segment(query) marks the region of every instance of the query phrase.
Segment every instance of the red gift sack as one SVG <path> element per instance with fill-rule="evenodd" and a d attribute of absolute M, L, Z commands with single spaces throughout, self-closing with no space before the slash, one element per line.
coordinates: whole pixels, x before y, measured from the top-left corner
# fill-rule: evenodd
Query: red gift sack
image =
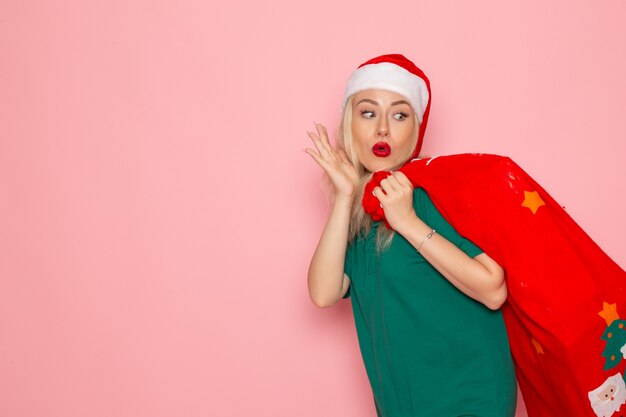
<path fill-rule="evenodd" d="M 620 319 L 619 313 L 626 315 L 626 273 L 590 238 L 546 191 L 509 158 L 495 155 L 479 154 L 463 154 L 411 161 L 400 169 L 415 186 L 424 188 L 442 214 L 458 232 L 478 245 L 505 269 L 509 298 L 502 308 L 518 379 L 529 417 L 580 416 L 597 417 L 626 416 L 626 386 L 624 382 L 624 369 L 626 353 L 626 321 Z M 363 205 L 375 219 L 384 219 L 384 214 L 375 196 L 366 190 Z M 369 191 L 389 174 L 377 172 L 368 187 Z"/>

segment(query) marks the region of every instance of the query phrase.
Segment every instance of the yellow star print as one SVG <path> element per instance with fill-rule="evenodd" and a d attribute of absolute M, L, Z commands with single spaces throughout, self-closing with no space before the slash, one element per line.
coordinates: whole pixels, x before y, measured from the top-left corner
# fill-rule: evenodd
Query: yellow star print
<path fill-rule="evenodd" d="M 611 325 L 613 321 L 620 318 L 616 310 L 616 304 L 608 304 L 607 302 L 603 302 L 603 310 L 598 313 L 601 317 L 605 319 L 607 326 Z"/>
<path fill-rule="evenodd" d="M 540 343 L 534 338 L 532 338 L 531 342 L 533 345 L 538 355 L 539 354 L 544 354 L 543 348 L 542 347 Z"/>
<path fill-rule="evenodd" d="M 524 191 L 525 198 L 521 206 L 529 208 L 535 215 L 540 206 L 542 206 L 546 203 L 542 200 L 537 191 L 528 192 L 530 191 Z"/>

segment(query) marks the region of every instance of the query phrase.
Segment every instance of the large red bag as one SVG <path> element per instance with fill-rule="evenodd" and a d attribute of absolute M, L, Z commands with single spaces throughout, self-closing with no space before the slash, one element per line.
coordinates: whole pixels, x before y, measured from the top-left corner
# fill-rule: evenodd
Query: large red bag
<path fill-rule="evenodd" d="M 546 191 L 508 157 L 483 154 L 463 154 L 410 161 L 401 169 L 416 187 L 423 187 L 442 214 L 460 234 L 473 241 L 505 269 L 509 298 L 502 308 L 518 379 L 529 417 L 581 416 L 592 417 L 626 416 L 626 387 L 624 380 L 626 345 L 626 321 L 619 318 L 619 311 L 626 315 L 626 273 L 590 238 Z M 363 205 L 376 221 L 384 218 L 384 214 L 376 197 L 366 190 Z M 389 174 L 379 171 L 368 186 L 369 191 Z"/>

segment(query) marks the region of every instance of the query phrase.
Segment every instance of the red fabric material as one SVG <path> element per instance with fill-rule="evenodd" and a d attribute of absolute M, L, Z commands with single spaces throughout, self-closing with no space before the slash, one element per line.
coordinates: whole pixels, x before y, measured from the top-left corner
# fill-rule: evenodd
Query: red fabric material
<path fill-rule="evenodd" d="M 383 220 L 387 228 L 389 229 L 390 225 L 387 221 L 384 215 L 384 211 L 377 197 L 374 196 L 373 191 L 375 187 L 379 186 L 381 181 L 389 175 L 389 172 L 385 171 L 379 171 L 374 173 L 372 178 L 366 185 L 364 191 L 363 205 L 366 213 L 370 214 L 374 221 L 378 221 Z"/>
<path fill-rule="evenodd" d="M 502 308 L 521 390 L 530 417 L 579 416 L 597 417 L 590 404 L 589 392 L 597 388 L 618 371 L 623 375 L 625 361 L 619 356 L 611 369 L 605 370 L 604 350 L 608 343 L 601 339 L 611 321 L 600 315 L 605 303 L 614 304 L 626 316 L 626 274 L 575 222 L 545 190 L 508 157 L 482 154 L 463 154 L 412 161 L 400 169 L 416 187 L 424 188 L 442 214 L 460 234 L 473 241 L 505 269 L 509 296 Z M 366 211 L 384 220 L 384 213 L 376 197 L 366 191 L 363 203 Z M 373 189 L 389 173 L 376 173 L 369 187 Z"/>

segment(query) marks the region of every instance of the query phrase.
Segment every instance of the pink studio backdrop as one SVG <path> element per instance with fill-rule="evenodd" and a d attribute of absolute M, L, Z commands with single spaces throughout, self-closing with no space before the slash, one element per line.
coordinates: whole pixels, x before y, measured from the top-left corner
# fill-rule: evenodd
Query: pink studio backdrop
<path fill-rule="evenodd" d="M 300 2 L 108 1 L 0 1 L 0 415 L 13 417 L 144 416 L 376 416 L 359 352 L 348 300 L 326 311 L 315 308 L 307 296 L 307 266 L 329 211 L 319 186 L 321 170 L 302 149 L 311 145 L 306 133 L 316 120 L 335 130 L 344 82 L 357 64 L 380 53 L 404 53 L 424 69 L 432 81 L 433 105 L 424 151 L 432 155 L 477 151 L 509 155 L 539 181 L 622 267 L 626 267 L 622 240 L 625 233 L 626 77 L 626 1 L 498 1 Z M 518 416 L 526 415 L 520 400 Z"/>

